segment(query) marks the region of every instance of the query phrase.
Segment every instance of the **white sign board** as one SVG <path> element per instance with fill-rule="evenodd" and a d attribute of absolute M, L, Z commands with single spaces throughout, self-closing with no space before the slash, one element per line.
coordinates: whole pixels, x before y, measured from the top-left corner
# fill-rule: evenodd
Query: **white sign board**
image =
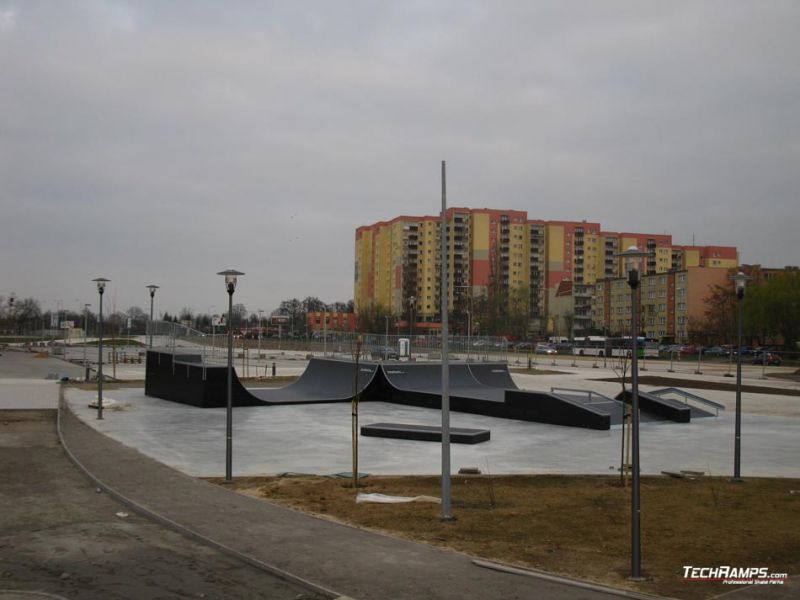
<path fill-rule="evenodd" d="M 66 321 L 61 321 L 60 326 L 61 329 L 70 329 L 74 328 L 74 321 L 68 320 L 70 321 L 64 320 Z"/>
<path fill-rule="evenodd" d="M 51 329 L 58 328 L 59 326 L 59 318 L 57 313 L 51 313 L 50 324 Z"/>

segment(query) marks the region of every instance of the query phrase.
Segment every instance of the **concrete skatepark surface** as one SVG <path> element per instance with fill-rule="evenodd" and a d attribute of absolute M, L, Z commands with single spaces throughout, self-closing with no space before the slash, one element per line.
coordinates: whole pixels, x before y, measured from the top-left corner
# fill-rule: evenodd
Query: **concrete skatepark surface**
<path fill-rule="evenodd" d="M 351 430 L 350 404 L 326 404 L 261 407 L 239 407 L 234 410 L 234 472 L 238 475 L 260 475 L 290 472 L 329 474 L 350 470 Z M 202 409 L 147 397 L 141 389 L 111 390 L 106 395 L 120 405 L 118 410 L 108 411 L 104 421 L 95 421 L 95 411 L 87 407 L 93 393 L 69 388 L 65 397 L 77 415 L 91 426 L 121 442 L 189 474 L 200 476 L 221 476 L 224 472 L 225 409 Z M 492 440 L 475 446 L 459 446 L 451 449 L 453 469 L 477 465 L 484 471 L 488 462 L 492 473 L 521 474 L 528 473 L 610 474 L 619 463 L 620 429 L 617 425 L 606 431 L 580 429 L 460 413 L 452 413 L 451 426 L 492 430 Z M 698 470 L 720 476 L 732 470 L 733 442 L 733 414 L 725 410 L 718 418 L 710 417 L 687 424 L 660 422 L 641 423 L 641 462 L 643 473 L 657 474 L 664 470 Z M 743 475 L 800 477 L 800 419 L 743 414 Z M 440 449 L 436 444 L 360 437 L 359 469 L 369 473 L 384 475 L 440 473 Z M 376 402 L 361 403 L 358 416 L 361 423 L 384 422 L 441 425 L 441 414 L 438 410 Z"/>

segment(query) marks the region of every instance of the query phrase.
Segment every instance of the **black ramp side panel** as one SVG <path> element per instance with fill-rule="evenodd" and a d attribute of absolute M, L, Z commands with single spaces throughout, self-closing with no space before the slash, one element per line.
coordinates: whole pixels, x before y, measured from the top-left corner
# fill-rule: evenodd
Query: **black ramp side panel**
<path fill-rule="evenodd" d="M 396 439 L 405 439 L 419 441 L 428 441 L 441 442 L 442 430 L 440 426 L 429 426 L 409 424 L 383 423 L 376 423 L 362 426 L 360 430 L 361 435 L 369 437 L 382 437 Z M 450 439 L 452 443 L 475 444 L 490 440 L 490 430 L 482 429 L 458 428 L 450 428 Z"/>
<path fill-rule="evenodd" d="M 506 403 L 508 410 L 508 417 L 523 420 L 559 425 L 605 430 L 610 429 L 610 414 L 595 407 L 550 393 L 515 390 L 507 390 L 506 395 Z"/>
<path fill-rule="evenodd" d="M 145 395 L 205 408 L 222 407 L 227 406 L 227 366 L 203 366 L 199 359 L 201 355 L 181 354 L 173 355 L 173 353 L 147 350 Z M 262 404 L 250 395 L 242 387 L 234 369 L 232 384 L 232 405 L 237 406 L 249 406 Z"/>
<path fill-rule="evenodd" d="M 355 363 L 348 361 L 312 358 L 307 368 L 296 382 L 281 388 L 251 388 L 248 392 L 265 404 L 290 404 L 350 401 L 354 395 Z M 363 392 L 370 385 L 378 368 L 377 363 L 359 363 L 358 368 L 358 391 Z M 369 394 L 363 394 L 360 400 L 365 401 L 372 399 Z"/>
<path fill-rule="evenodd" d="M 480 383 L 487 386 L 505 389 L 519 389 L 510 374 L 506 363 L 471 363 L 467 365 L 475 379 Z"/>
<path fill-rule="evenodd" d="M 659 397 L 639 390 L 638 394 L 640 411 L 645 412 L 654 413 L 668 420 L 684 423 L 690 422 L 691 418 L 691 409 L 683 403 L 672 399 Z M 619 400 L 623 400 L 627 403 L 631 403 L 631 391 L 626 388 L 625 392 L 620 392 L 615 398 Z"/>

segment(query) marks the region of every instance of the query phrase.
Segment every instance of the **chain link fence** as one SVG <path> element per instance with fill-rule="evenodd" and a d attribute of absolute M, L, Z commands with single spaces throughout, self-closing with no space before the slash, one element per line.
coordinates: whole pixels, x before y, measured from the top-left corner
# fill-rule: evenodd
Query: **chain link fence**
<path fill-rule="evenodd" d="M 234 343 L 235 353 L 239 358 L 243 354 L 261 359 L 264 352 L 285 351 L 294 351 L 313 356 L 325 356 L 343 358 L 354 358 L 360 346 L 360 358 L 370 360 L 395 359 L 399 357 L 415 360 L 440 361 L 442 357 L 442 337 L 434 335 L 361 334 L 352 332 L 317 333 L 306 339 L 247 338 L 235 335 Z M 147 344 L 151 337 L 153 347 L 175 352 L 184 350 L 193 354 L 200 354 L 205 362 L 223 362 L 227 360 L 228 333 L 204 333 L 177 323 L 165 321 L 155 321 L 147 325 Z M 511 345 L 505 338 L 490 336 L 449 336 L 449 357 L 454 360 L 495 361 L 507 361 Z"/>

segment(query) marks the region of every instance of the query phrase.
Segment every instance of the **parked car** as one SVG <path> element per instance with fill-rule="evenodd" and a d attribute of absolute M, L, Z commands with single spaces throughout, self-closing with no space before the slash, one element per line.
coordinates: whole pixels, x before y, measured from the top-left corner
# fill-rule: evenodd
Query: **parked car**
<path fill-rule="evenodd" d="M 520 351 L 525 350 L 529 350 L 533 348 L 533 344 L 529 342 L 520 342 L 515 345 L 515 349 Z"/>
<path fill-rule="evenodd" d="M 720 346 L 714 346 L 704 351 L 704 354 L 708 356 L 716 356 L 720 357 L 724 356 L 727 357 L 730 353 L 730 349 Z"/>
<path fill-rule="evenodd" d="M 398 352 L 390 347 L 386 346 L 384 347 L 374 348 L 371 352 L 371 358 L 374 360 L 381 360 L 385 358 L 392 360 L 398 360 L 399 356 Z"/>
<path fill-rule="evenodd" d="M 538 343 L 535 348 L 535 352 L 539 354 L 545 354 L 549 355 L 553 354 L 557 354 L 556 348 L 548 344 Z"/>
<path fill-rule="evenodd" d="M 766 355 L 762 353 L 756 354 L 752 360 L 752 364 L 757 365 L 761 365 L 765 363 L 765 359 L 767 365 L 780 366 L 782 362 L 781 356 L 767 351 Z"/>
<path fill-rule="evenodd" d="M 694 345 L 686 345 L 681 347 L 680 352 L 681 355 L 693 355 L 697 354 L 698 350 L 698 348 Z"/>

